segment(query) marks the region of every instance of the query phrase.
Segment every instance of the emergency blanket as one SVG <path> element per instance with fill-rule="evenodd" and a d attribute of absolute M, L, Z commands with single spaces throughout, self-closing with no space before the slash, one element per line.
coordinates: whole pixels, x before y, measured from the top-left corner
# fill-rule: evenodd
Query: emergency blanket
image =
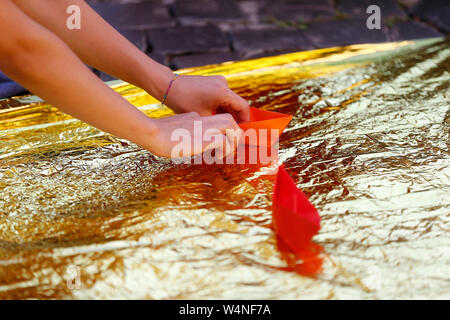
<path fill-rule="evenodd" d="M 33 96 L 17 97 L 0 101 L 0 299 L 21 298 L 107 299 L 120 298 L 159 299 L 372 299 L 449 298 L 450 282 L 450 213 L 449 97 L 450 42 L 441 38 L 418 41 L 337 47 L 183 70 L 182 74 L 225 75 L 232 89 L 250 102 L 253 108 L 294 116 L 280 137 L 277 164 L 282 166 L 320 214 L 320 231 L 306 248 L 295 254 L 278 239 L 272 221 L 272 200 L 277 168 L 272 164 L 175 164 L 171 160 L 158 158 L 130 142 L 109 135 L 63 113 Z M 122 82 L 112 82 L 111 87 L 150 117 L 164 117 L 173 114 L 141 89 Z"/>

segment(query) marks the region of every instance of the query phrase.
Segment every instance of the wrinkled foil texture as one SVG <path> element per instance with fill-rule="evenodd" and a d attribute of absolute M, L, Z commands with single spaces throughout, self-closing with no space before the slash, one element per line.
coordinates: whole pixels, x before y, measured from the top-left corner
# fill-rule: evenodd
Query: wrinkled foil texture
<path fill-rule="evenodd" d="M 294 119 L 281 137 L 279 157 L 290 174 L 320 212 L 323 224 L 309 255 L 296 256 L 284 250 L 272 228 L 273 169 L 258 165 L 200 165 L 174 164 L 170 160 L 157 158 L 130 142 L 109 135 L 66 115 L 35 97 L 19 97 L 0 101 L 0 298 L 112 299 L 117 298 L 161 299 L 350 299 L 450 298 L 450 253 L 449 222 L 450 186 L 449 125 L 450 41 L 441 39 L 332 48 L 185 70 L 181 73 L 205 75 L 221 74 L 226 76 L 230 87 L 256 107 L 293 115 Z M 172 114 L 140 89 L 122 82 L 113 82 L 111 86 L 150 117 L 162 117 Z"/>

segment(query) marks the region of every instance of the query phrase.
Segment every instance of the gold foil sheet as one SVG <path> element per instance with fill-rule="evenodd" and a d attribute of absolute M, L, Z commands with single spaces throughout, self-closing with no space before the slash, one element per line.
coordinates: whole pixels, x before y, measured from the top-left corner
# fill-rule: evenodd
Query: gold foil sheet
<path fill-rule="evenodd" d="M 21 97 L 0 101 L 0 298 L 57 298 L 72 299 L 91 298 L 198 299 L 221 298 L 241 299 L 450 298 L 449 213 L 450 196 L 449 125 L 450 41 L 441 39 L 420 41 L 339 47 L 192 69 L 181 72 L 202 75 L 221 74 L 227 77 L 230 87 L 256 107 L 294 115 L 293 120 L 281 138 L 279 156 L 288 171 L 322 215 L 322 226 L 309 255 L 296 256 L 284 251 L 271 227 L 273 176 L 266 174 L 271 168 L 255 165 L 177 165 L 166 159 L 157 158 L 133 144 L 102 132 L 66 115 L 35 97 Z M 172 114 L 139 88 L 116 81 L 111 86 L 152 118 Z"/>

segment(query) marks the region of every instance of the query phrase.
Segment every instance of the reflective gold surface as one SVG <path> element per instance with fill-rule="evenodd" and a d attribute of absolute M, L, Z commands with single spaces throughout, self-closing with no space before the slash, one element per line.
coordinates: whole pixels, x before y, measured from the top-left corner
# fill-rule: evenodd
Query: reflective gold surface
<path fill-rule="evenodd" d="M 449 124 L 450 42 L 436 39 L 425 41 L 353 46 L 312 51 L 236 63 L 185 70 L 193 74 L 225 74 L 231 87 L 257 107 L 293 115 L 293 120 L 281 138 L 279 156 L 290 174 L 318 209 L 322 218 L 322 228 L 309 249 L 297 257 L 285 251 L 271 229 L 271 198 L 274 176 L 266 174 L 269 169 L 255 165 L 176 165 L 167 160 L 159 159 L 134 145 L 99 131 L 32 97 L 0 101 L 0 298 L 144 298 L 153 299 L 178 298 L 287 299 L 344 298 L 450 298 L 450 254 L 449 222 L 450 188 Z M 116 82 L 113 87 L 150 117 L 169 116 L 170 110 L 160 108 L 150 96 L 130 85 Z"/>

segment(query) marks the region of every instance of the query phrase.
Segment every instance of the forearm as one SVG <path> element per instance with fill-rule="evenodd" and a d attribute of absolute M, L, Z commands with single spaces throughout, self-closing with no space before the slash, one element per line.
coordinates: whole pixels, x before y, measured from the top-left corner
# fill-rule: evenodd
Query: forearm
<path fill-rule="evenodd" d="M 158 100 L 162 100 L 164 93 L 174 76 L 170 69 L 155 62 L 133 45 L 106 22 L 82 0 L 12 0 L 32 19 L 58 35 L 85 63 L 123 80 L 143 88 Z M 224 78 L 218 79 L 211 77 L 192 77 L 184 76 L 182 81 L 178 80 L 165 103 L 169 107 L 177 113 L 196 112 L 201 115 L 210 115 L 220 106 L 234 115 L 237 121 L 249 121 L 249 107 L 247 102 L 230 90 Z M 81 10 L 81 29 L 70 30 L 66 27 L 67 13 L 67 7 L 74 4 L 79 6 Z"/>
<path fill-rule="evenodd" d="M 21 68 L 14 68 L 5 63 L 1 63 L 1 68 L 14 80 L 20 83 L 31 91 L 44 99 L 49 103 L 56 106 L 64 112 L 84 121 L 101 130 L 129 140 L 145 147 L 148 139 L 150 139 L 153 128 L 152 120 L 107 86 L 98 78 L 74 56 L 70 57 L 70 50 L 52 44 L 46 47 L 51 51 L 51 55 L 46 51 L 27 53 L 18 57 L 25 65 Z"/>
<path fill-rule="evenodd" d="M 5 32 L 0 41 L 0 67 L 7 75 L 61 110 L 78 118 L 102 130 L 124 138 L 146 147 L 155 129 L 153 120 L 145 115 L 96 77 L 60 39 L 46 29 L 30 20 L 14 6 L 9 6 L 7 15 L 4 10 L 0 15 L 3 20 L 0 24 Z"/>
<path fill-rule="evenodd" d="M 31 18 L 56 34 L 75 52 L 82 61 L 91 66 L 123 80 L 143 88 L 160 101 L 167 86 L 173 75 L 169 68 L 161 65 L 151 59 L 132 44 L 104 20 L 82 0 L 39 0 L 38 6 L 35 0 L 13 0 L 16 4 Z M 81 8 L 81 30 L 69 30 L 66 26 L 66 20 L 69 16 L 66 12 L 67 6 L 76 4 Z"/>

